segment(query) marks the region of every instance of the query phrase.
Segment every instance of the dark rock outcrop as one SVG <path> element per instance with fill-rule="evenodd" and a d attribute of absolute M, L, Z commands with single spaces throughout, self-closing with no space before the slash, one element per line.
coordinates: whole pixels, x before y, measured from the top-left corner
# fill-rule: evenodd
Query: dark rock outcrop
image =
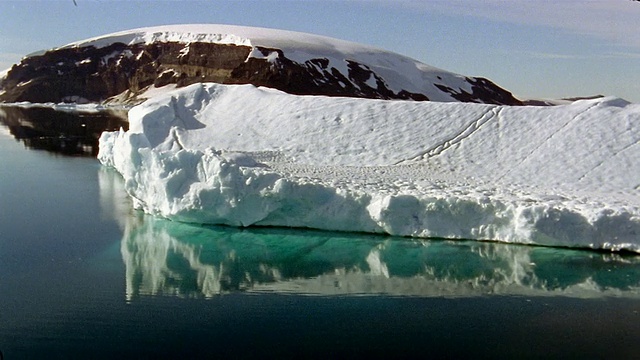
<path fill-rule="evenodd" d="M 512 105 L 522 105 L 522 103 L 514 98 L 512 94 L 499 87 L 486 78 L 478 77 L 477 78 L 467 77 L 466 80 L 471 86 L 471 93 L 461 89 L 456 90 L 442 84 L 435 84 L 439 89 L 450 94 L 455 99 L 462 102 L 480 102 L 493 104 Z"/>
<path fill-rule="evenodd" d="M 141 92 L 150 86 L 160 87 L 169 84 L 175 84 L 179 87 L 199 82 L 212 82 L 228 84 L 250 84 L 275 88 L 292 94 L 360 97 L 380 99 L 399 99 L 423 101 L 429 100 L 428 95 L 402 90 L 395 92 L 388 87 L 384 79 L 370 69 L 367 65 L 347 60 L 348 75 L 331 66 L 328 58 L 316 58 L 300 63 L 291 60 L 279 49 L 198 42 L 193 43 L 161 42 L 159 43 L 126 45 L 121 42 L 98 48 L 91 46 L 54 49 L 43 54 L 24 58 L 20 63 L 13 66 L 1 84 L 0 101 L 5 102 L 107 102 L 111 101 L 134 103 L 142 101 Z M 446 84 L 433 84 L 439 89 L 459 101 L 514 105 L 523 104 L 510 93 L 486 79 L 466 77 L 466 81 L 471 87 L 471 92 L 453 88 Z"/>

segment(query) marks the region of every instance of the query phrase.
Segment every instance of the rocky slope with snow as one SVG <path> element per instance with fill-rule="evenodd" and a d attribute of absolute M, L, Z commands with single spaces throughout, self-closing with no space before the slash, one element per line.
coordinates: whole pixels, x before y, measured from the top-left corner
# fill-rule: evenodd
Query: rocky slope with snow
<path fill-rule="evenodd" d="M 131 30 L 82 41 L 26 57 L 10 69 L 0 84 L 0 102 L 119 102 L 138 103 L 148 97 L 147 92 L 170 85 L 179 87 L 200 82 L 211 82 L 227 84 L 251 84 L 278 89 L 292 94 L 342 96 L 387 99 L 454 101 L 517 105 L 522 104 L 512 94 L 486 79 L 460 75 L 432 67 L 401 55 L 371 47 L 316 35 L 269 29 L 222 25 L 174 25 Z"/>
<path fill-rule="evenodd" d="M 276 90 L 245 85 L 196 84 L 149 100 L 129 112 L 130 130 L 102 134 L 99 159 L 122 174 L 135 206 L 147 212 L 180 221 L 241 226 L 285 226 L 391 234 L 404 236 L 488 240 L 518 243 L 640 251 L 640 105 L 610 97 L 551 107 L 519 107 L 484 104 L 417 102 L 291 95 Z"/>

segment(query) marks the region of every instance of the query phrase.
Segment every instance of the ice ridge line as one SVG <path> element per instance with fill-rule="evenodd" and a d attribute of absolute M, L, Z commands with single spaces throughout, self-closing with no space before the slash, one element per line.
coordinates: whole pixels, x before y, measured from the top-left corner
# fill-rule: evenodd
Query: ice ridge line
<path fill-rule="evenodd" d="M 460 143 L 471 136 L 481 128 L 485 124 L 492 119 L 498 117 L 500 112 L 502 111 L 502 108 L 494 105 L 478 118 L 468 124 L 460 131 L 453 136 L 447 139 L 408 159 L 401 160 L 393 164 L 398 165 L 408 161 L 415 161 L 424 160 L 427 158 L 435 157 L 451 147 Z"/>
<path fill-rule="evenodd" d="M 551 134 L 546 138 L 542 141 L 520 161 L 519 161 L 517 165 L 511 167 L 504 173 L 495 179 L 495 181 L 500 181 L 508 175 L 514 170 L 519 168 L 523 164 L 536 152 L 545 144 L 552 138 L 560 133 L 572 123 L 595 107 L 600 104 L 596 103 L 581 111 L 570 119 L 562 126 L 556 131 Z"/>
<path fill-rule="evenodd" d="M 618 156 L 621 153 L 629 149 L 630 148 L 639 144 L 638 142 L 634 142 L 625 146 L 621 149 L 618 151 L 612 153 L 611 158 Z M 584 173 L 578 180 L 578 182 L 583 180 L 586 176 L 605 164 L 605 161 L 600 161 L 598 164 L 591 169 Z M 639 186 L 640 188 L 640 185 L 639 185 L 634 188 L 634 189 L 638 189 Z"/>

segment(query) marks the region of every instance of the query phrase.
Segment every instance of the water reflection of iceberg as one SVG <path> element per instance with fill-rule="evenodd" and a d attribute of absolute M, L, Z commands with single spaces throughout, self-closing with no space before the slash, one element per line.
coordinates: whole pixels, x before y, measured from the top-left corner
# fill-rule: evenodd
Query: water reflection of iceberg
<path fill-rule="evenodd" d="M 126 268 L 126 289 L 129 300 L 141 295 L 174 295 L 192 297 L 206 297 L 238 291 L 290 293 L 317 295 L 366 295 L 381 294 L 395 296 L 481 296 L 490 294 L 540 296 L 598 297 L 607 296 L 638 297 L 640 290 L 640 257 L 597 252 L 476 242 L 433 241 L 314 231 L 279 229 L 243 229 L 220 227 L 203 227 L 173 222 L 139 214 L 127 222 L 121 249 Z"/>

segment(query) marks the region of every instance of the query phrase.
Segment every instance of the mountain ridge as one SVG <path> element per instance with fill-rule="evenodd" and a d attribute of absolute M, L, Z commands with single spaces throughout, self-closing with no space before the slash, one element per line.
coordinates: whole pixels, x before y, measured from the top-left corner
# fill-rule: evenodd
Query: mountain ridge
<path fill-rule="evenodd" d="M 199 82 L 211 82 L 227 84 L 250 84 L 269 87 L 299 95 L 319 95 L 426 101 L 457 101 L 512 105 L 523 105 L 511 93 L 485 78 L 464 76 L 433 67 L 402 55 L 360 44 L 316 35 L 281 30 L 225 25 L 174 25 L 123 31 L 77 42 L 26 57 L 8 71 L 0 83 L 0 102 L 142 102 L 144 90 L 174 84 L 179 87 Z"/>

